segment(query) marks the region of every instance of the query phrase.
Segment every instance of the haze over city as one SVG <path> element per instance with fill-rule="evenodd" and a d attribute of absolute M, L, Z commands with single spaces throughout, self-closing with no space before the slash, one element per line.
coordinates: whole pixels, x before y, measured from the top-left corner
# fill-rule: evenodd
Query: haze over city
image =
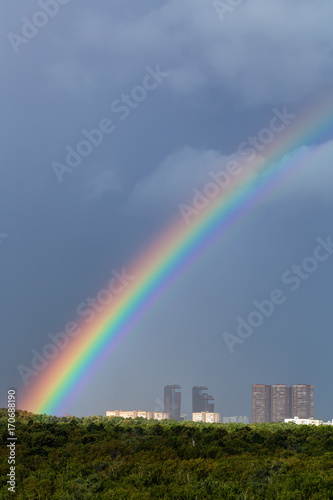
<path fill-rule="evenodd" d="M 326 420 L 333 420 L 331 364 L 332 338 L 333 206 L 332 190 L 333 126 L 318 119 L 316 111 L 326 101 L 331 106 L 333 36 L 332 29 L 333 3 L 327 0 L 312 2 L 279 0 L 251 0 L 222 11 L 217 2 L 196 0 L 99 1 L 96 5 L 87 0 L 59 2 L 59 9 L 51 15 L 36 2 L 16 1 L 8 4 L 0 19 L 2 71 L 0 89 L 2 114 L 1 145 L 3 158 L 0 191 L 1 320 L 3 343 L 0 370 L 2 407 L 9 388 L 16 388 L 18 401 L 46 373 L 35 369 L 33 359 L 72 322 L 98 318 L 106 310 L 99 293 L 111 283 L 117 294 L 130 273 L 130 265 L 175 222 L 192 228 L 200 217 L 208 182 L 221 187 L 222 170 L 231 182 L 238 182 L 237 165 L 260 163 L 255 179 L 258 191 L 269 180 L 270 148 L 277 147 L 292 129 L 313 118 L 313 135 L 304 133 L 299 142 L 290 143 L 287 160 L 300 167 L 273 182 L 269 189 L 253 200 L 160 294 L 66 403 L 65 413 L 78 416 L 103 415 L 109 409 L 152 410 L 161 406 L 164 386 L 178 383 L 182 389 L 182 412 L 192 413 L 191 387 L 204 385 L 215 398 L 215 410 L 223 415 L 251 415 L 251 388 L 253 384 L 305 384 L 314 385 L 314 416 Z M 73 325 L 67 329 L 71 344 L 76 341 Z"/>

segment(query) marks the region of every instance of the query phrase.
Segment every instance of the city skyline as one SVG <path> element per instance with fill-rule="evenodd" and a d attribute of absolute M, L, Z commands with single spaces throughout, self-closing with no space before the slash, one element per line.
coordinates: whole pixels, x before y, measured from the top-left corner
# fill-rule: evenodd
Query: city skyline
<path fill-rule="evenodd" d="M 187 391 L 182 391 L 182 387 L 177 384 L 164 385 L 164 398 L 163 413 L 161 406 L 157 407 L 153 410 L 144 410 L 150 414 L 157 413 L 159 420 L 161 415 L 178 420 L 182 420 L 182 415 L 192 415 L 192 420 L 197 421 L 201 421 L 200 413 L 205 413 L 211 415 L 219 415 L 219 417 L 208 417 L 214 419 L 208 421 L 215 421 L 240 423 L 255 422 L 261 423 L 270 422 L 283 422 L 287 419 L 292 419 L 295 417 L 302 419 L 314 419 L 314 386 L 305 384 L 296 384 L 292 385 L 282 384 L 252 384 L 252 417 L 231 415 L 228 408 L 216 410 L 211 402 L 215 400 L 213 396 L 208 394 L 208 387 L 203 385 L 192 387 L 192 412 L 185 411 L 181 403 L 182 397 Z M 121 412 L 126 413 L 139 412 L 138 408 L 131 410 L 117 410 L 119 417 Z"/>
<path fill-rule="evenodd" d="M 253 417 L 232 415 L 229 409 L 226 407 L 215 409 L 215 405 L 210 402 L 215 401 L 214 397 L 208 393 L 208 387 L 203 385 L 197 386 L 192 386 L 192 401 L 191 412 L 183 407 L 181 402 L 184 397 L 188 396 L 188 390 L 183 388 L 178 384 L 169 384 L 164 387 L 164 404 L 158 399 L 154 401 L 159 405 L 144 411 L 152 413 L 168 415 L 177 420 L 182 420 L 181 415 L 191 415 L 194 413 L 198 414 L 202 412 L 211 413 L 217 412 L 221 416 L 221 421 L 240 422 L 244 423 L 249 422 L 282 422 L 286 419 L 291 419 L 295 417 L 302 419 L 309 419 L 314 418 L 314 386 L 306 384 L 296 384 L 292 385 L 284 384 L 252 384 L 252 416 Z M 139 411 L 144 406 L 141 404 L 133 410 L 126 410 L 119 408 L 118 412 L 126 412 Z M 131 406 L 131 404 L 127 404 L 126 408 Z"/>

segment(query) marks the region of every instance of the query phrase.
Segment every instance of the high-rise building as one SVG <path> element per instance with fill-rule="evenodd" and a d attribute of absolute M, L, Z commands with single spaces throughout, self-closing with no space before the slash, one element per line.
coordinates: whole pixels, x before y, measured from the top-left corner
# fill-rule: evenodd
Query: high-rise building
<path fill-rule="evenodd" d="M 170 419 L 175 419 L 179 421 L 181 412 L 181 386 L 177 385 L 168 385 L 164 387 L 164 412 L 170 414 Z"/>
<path fill-rule="evenodd" d="M 208 388 L 205 386 L 194 386 L 192 389 L 192 412 L 194 413 L 207 412 L 214 413 L 214 397 L 208 394 Z"/>
<path fill-rule="evenodd" d="M 257 385 L 252 385 L 252 422 L 264 423 L 271 421 L 271 385 L 255 384 Z"/>
<path fill-rule="evenodd" d="M 312 385 L 298 384 L 293 386 L 293 413 L 292 417 L 298 416 L 301 419 L 305 419 L 314 418 L 314 386 Z"/>
<path fill-rule="evenodd" d="M 284 422 L 284 419 L 292 418 L 292 387 L 288 385 L 278 384 L 272 386 L 272 422 Z"/>

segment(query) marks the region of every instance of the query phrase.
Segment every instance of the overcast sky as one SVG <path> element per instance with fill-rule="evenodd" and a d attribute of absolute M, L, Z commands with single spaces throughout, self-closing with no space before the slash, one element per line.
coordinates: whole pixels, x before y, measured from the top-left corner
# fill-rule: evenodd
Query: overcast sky
<path fill-rule="evenodd" d="M 215 2 L 208 0 L 60 0 L 52 2 L 17 0 L 1 6 L 1 165 L 0 206 L 1 330 L 2 334 L 0 375 L 2 390 L 0 405 L 5 406 L 8 387 L 16 387 L 19 395 L 27 390 L 17 369 L 19 365 L 31 366 L 32 348 L 40 352 L 48 341 L 48 334 L 60 332 L 68 321 L 77 319 L 76 307 L 108 283 L 113 270 L 125 267 L 175 219 L 181 219 L 180 203 L 191 204 L 194 188 L 202 189 L 209 180 L 209 171 L 221 171 L 231 158 L 237 158 L 238 145 L 269 125 L 276 110 L 301 118 L 312 102 L 314 109 L 332 89 L 333 67 L 332 0 L 254 0 Z M 315 417 L 332 420 L 332 286 L 333 256 L 322 246 L 317 268 L 297 284 L 290 281 L 292 267 L 313 256 L 320 237 L 325 243 L 333 233 L 333 140 L 331 127 L 312 143 L 308 140 L 290 153 L 292 159 L 302 156 L 302 167 L 254 204 L 180 277 L 150 309 L 67 409 L 67 414 L 82 415 L 104 414 L 107 409 L 155 409 L 163 399 L 163 385 L 182 385 L 182 411 L 191 412 L 191 386 L 207 385 L 222 416 L 251 415 L 251 385 L 257 383 L 315 384 Z M 282 289 L 285 300 L 264 323 L 232 350 L 226 345 L 224 333 L 236 334 L 238 316 L 246 319 L 254 308 L 253 302 L 266 300 L 274 289 Z M 81 157 L 72 154 L 90 130 L 103 127 L 92 146 L 82 146 Z M 131 92 L 136 97 L 121 103 Z"/>

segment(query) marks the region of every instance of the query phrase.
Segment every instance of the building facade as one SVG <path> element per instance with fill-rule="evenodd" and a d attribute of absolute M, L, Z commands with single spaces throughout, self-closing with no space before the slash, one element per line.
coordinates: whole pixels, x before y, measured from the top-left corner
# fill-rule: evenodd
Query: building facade
<path fill-rule="evenodd" d="M 199 412 L 207 412 L 214 413 L 214 397 L 208 394 L 208 388 L 205 386 L 194 386 L 192 389 L 192 412 L 196 413 Z"/>
<path fill-rule="evenodd" d="M 288 385 L 281 384 L 277 384 L 272 386 L 272 422 L 282 422 L 286 419 L 292 418 L 292 387 Z"/>
<path fill-rule="evenodd" d="M 283 422 L 287 419 L 291 419 L 294 417 L 301 419 L 314 419 L 314 385 L 299 384 L 291 386 L 282 384 L 276 384 L 272 386 L 260 384 L 252 385 L 252 422 L 257 422 L 262 423 L 271 421 L 276 422 Z"/>
<path fill-rule="evenodd" d="M 326 425 L 331 425 L 330 422 L 328 422 L 324 423 L 323 420 L 316 420 L 312 418 L 306 419 L 300 418 L 296 416 L 296 417 L 284 420 L 285 423 L 294 423 L 300 425 L 313 425 L 317 426 L 325 424 Z"/>
<path fill-rule="evenodd" d="M 252 386 L 252 423 L 263 423 L 271 421 L 271 385 L 256 384 Z"/>
<path fill-rule="evenodd" d="M 231 416 L 229 417 L 223 417 L 222 420 L 223 423 L 237 423 L 248 424 L 249 422 L 249 418 L 246 416 Z"/>
<path fill-rule="evenodd" d="M 179 421 L 181 413 L 181 386 L 177 385 L 168 385 L 164 387 L 164 413 L 168 413 L 170 415 L 170 419 L 175 419 Z"/>
<path fill-rule="evenodd" d="M 309 419 L 314 418 L 314 386 L 312 385 L 298 384 L 293 386 L 293 412 L 292 417 L 298 416 L 301 419 Z"/>
<path fill-rule="evenodd" d="M 208 412 L 202 411 L 204 412 L 193 412 L 192 415 L 192 421 L 196 422 L 215 423 L 220 423 L 221 419 L 221 415 L 220 413 Z"/>
<path fill-rule="evenodd" d="M 117 410 L 106 411 L 106 416 L 109 417 L 135 418 L 142 418 L 160 420 L 169 419 L 170 417 L 169 413 L 159 412 L 147 411 L 133 410 L 129 411 Z"/>

